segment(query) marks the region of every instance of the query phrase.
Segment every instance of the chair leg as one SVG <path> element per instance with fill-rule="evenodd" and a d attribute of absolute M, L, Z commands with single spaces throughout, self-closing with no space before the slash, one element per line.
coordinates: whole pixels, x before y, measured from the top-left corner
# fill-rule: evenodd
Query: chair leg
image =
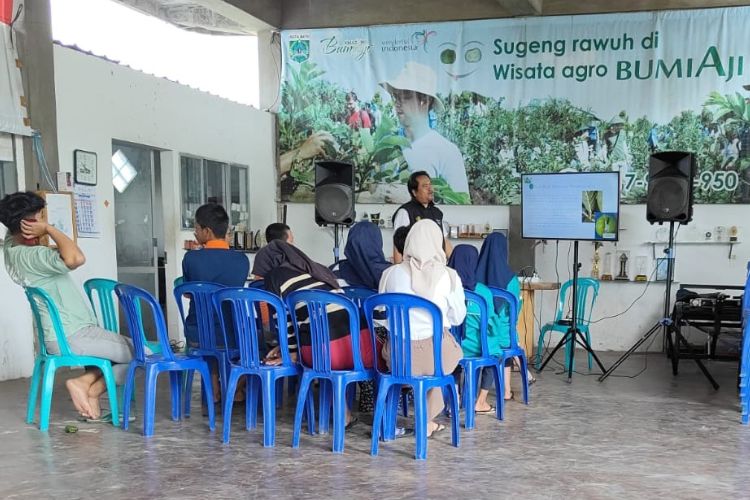
<path fill-rule="evenodd" d="M 104 377 L 110 404 L 110 408 L 112 423 L 113 426 L 118 427 L 120 424 L 119 416 L 117 387 L 115 383 L 111 366 L 101 370 Z"/>
<path fill-rule="evenodd" d="M 172 408 L 172 414 L 171 416 L 173 421 L 179 421 L 182 416 L 182 395 L 183 391 L 182 380 L 183 382 L 182 372 L 178 371 L 169 371 L 170 385 Z"/>
<path fill-rule="evenodd" d="M 475 404 L 477 388 L 477 375 L 476 377 L 477 368 L 473 365 L 466 365 L 464 376 L 464 381 L 463 398 L 465 413 L 465 428 L 468 430 L 474 429 L 475 425 Z"/>
<path fill-rule="evenodd" d="M 415 453 L 415 459 L 420 460 L 425 460 L 427 456 L 427 428 L 428 418 L 427 411 L 426 390 L 420 380 L 414 387 L 415 417 L 415 444 L 416 448 Z"/>
<path fill-rule="evenodd" d="M 387 398 L 391 388 L 390 383 L 381 379 L 378 385 L 378 389 L 375 404 L 372 428 L 371 451 L 371 455 L 374 456 L 378 455 L 378 448 L 381 428 L 385 427 L 384 422 L 384 416 L 387 412 L 386 407 L 388 403 Z"/>
<path fill-rule="evenodd" d="M 36 358 L 32 376 L 27 405 L 27 414 L 26 423 L 29 424 L 33 423 L 36 409 L 36 404 L 44 362 L 44 358 L 40 356 Z"/>
<path fill-rule="evenodd" d="M 156 394 L 158 371 L 153 365 L 146 365 L 145 370 L 144 395 L 145 395 L 143 423 L 143 434 L 145 437 L 149 437 L 153 435 L 155 415 Z"/>
<path fill-rule="evenodd" d="M 51 408 L 51 404 L 54 387 L 54 382 L 56 367 L 54 360 L 46 362 L 43 372 L 42 390 L 40 412 L 40 431 L 47 432 L 49 425 L 49 420 Z"/>
<path fill-rule="evenodd" d="M 275 447 L 275 428 L 276 406 L 276 381 L 270 372 L 264 372 L 261 381 L 261 387 L 263 402 L 263 421 L 264 425 L 263 442 L 264 447 Z"/>
<path fill-rule="evenodd" d="M 496 394 L 496 417 L 499 421 L 504 419 L 504 414 L 505 400 L 504 396 L 505 392 L 505 373 L 504 367 L 505 359 L 501 357 L 494 366 L 494 375 Z"/>
<path fill-rule="evenodd" d="M 386 397 L 386 406 L 384 415 L 383 434 L 383 441 L 391 441 L 395 440 L 395 434 L 397 425 L 398 401 L 401 394 L 403 394 L 402 387 L 401 385 L 391 385 L 388 393 Z"/>
<path fill-rule="evenodd" d="M 343 453 L 344 451 L 346 416 L 347 401 L 346 392 L 346 385 L 343 377 L 336 377 L 332 380 L 333 398 L 333 442 L 332 451 L 335 453 Z"/>
<path fill-rule="evenodd" d="M 318 432 L 322 434 L 330 432 L 329 431 L 331 404 L 331 393 L 332 391 L 331 382 L 325 379 L 319 379 L 319 413 Z"/>
<path fill-rule="evenodd" d="M 538 371 L 541 368 L 542 358 L 544 347 L 544 339 L 547 332 L 547 328 L 543 328 L 540 330 L 539 341 L 538 339 L 537 350 L 535 356 L 535 367 Z"/>
<path fill-rule="evenodd" d="M 246 398 L 246 430 L 256 429 L 257 421 L 258 401 L 261 396 L 259 392 L 261 389 L 260 379 L 254 375 L 246 375 L 246 382 L 247 391 Z"/>
<path fill-rule="evenodd" d="M 134 384 L 135 370 L 138 366 L 136 364 L 131 362 L 129 366 L 123 396 L 122 428 L 127 431 L 129 426 L 129 421 L 130 411 L 134 390 Z"/>
<path fill-rule="evenodd" d="M 302 413 L 307 402 L 309 406 L 312 401 L 309 395 L 312 378 L 308 372 L 304 372 L 301 378 L 300 386 L 297 399 L 293 431 L 292 444 L 293 449 L 299 447 L 302 419 Z M 311 421 L 309 413 L 308 414 L 308 427 L 310 427 Z M 313 418 L 313 427 L 314 425 L 314 416 Z"/>
<path fill-rule="evenodd" d="M 228 443 L 230 439 L 231 421 L 234 398 L 238 383 L 239 377 L 241 376 L 237 370 L 231 370 L 229 376 L 227 384 L 227 389 L 224 395 L 223 410 L 223 419 L 222 440 L 224 444 Z"/>
<path fill-rule="evenodd" d="M 207 402 L 209 423 L 209 429 L 212 433 L 215 429 L 215 409 L 213 393 L 213 387 L 211 379 L 210 370 L 207 363 L 204 362 L 199 370 L 201 376 L 202 388 L 205 393 Z"/>
<path fill-rule="evenodd" d="M 455 383 L 451 383 L 449 387 L 449 391 L 447 391 L 450 397 L 450 402 L 452 410 L 451 420 L 452 422 L 452 443 L 454 447 L 459 447 L 460 439 L 459 433 L 460 429 L 460 423 L 459 408 L 458 395 Z"/>
<path fill-rule="evenodd" d="M 521 375 L 523 387 L 523 391 L 524 403 L 528 405 L 529 403 L 529 391 L 528 368 L 528 362 L 526 356 L 522 355 L 518 356 L 520 368 Z"/>
<path fill-rule="evenodd" d="M 185 377 L 186 381 L 185 383 L 184 398 L 184 416 L 189 419 L 191 412 L 192 389 L 194 374 L 194 370 L 188 370 Z"/>

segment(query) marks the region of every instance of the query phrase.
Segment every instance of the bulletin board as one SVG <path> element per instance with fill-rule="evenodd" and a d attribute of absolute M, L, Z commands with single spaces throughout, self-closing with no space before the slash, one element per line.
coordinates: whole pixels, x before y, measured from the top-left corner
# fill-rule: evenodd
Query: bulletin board
<path fill-rule="evenodd" d="M 41 219 L 62 232 L 75 242 L 77 239 L 77 232 L 73 193 L 67 192 L 56 192 L 41 191 L 37 193 L 45 199 L 46 205 L 42 212 Z M 56 246 L 54 242 L 47 235 L 40 239 L 41 244 L 49 246 Z"/>

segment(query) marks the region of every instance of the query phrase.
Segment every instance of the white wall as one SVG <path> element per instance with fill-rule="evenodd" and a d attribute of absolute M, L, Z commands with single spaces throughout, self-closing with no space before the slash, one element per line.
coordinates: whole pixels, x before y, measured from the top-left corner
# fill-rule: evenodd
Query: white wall
<path fill-rule="evenodd" d="M 34 350 L 33 352 L 32 316 L 22 288 L 13 283 L 6 272 L 1 243 L 0 245 L 0 289 L 0 295 L 2 302 L 0 317 L 0 380 L 11 379 L 30 376 L 33 368 Z M 24 174 L 24 162 L 22 142 L 21 138 L 16 137 L 16 161 L 18 185 L 20 191 L 25 189 Z M 0 224 L 0 242 L 4 239 L 6 230 L 4 226 Z"/>
<path fill-rule="evenodd" d="M 58 109 L 58 139 L 62 170 L 72 171 L 73 150 L 82 149 L 96 152 L 98 157 L 99 179 L 97 189 L 102 236 L 97 239 L 80 239 L 79 244 L 88 257 L 88 264 L 75 273 L 75 279 L 82 282 L 91 277 L 116 277 L 114 213 L 114 193 L 111 181 L 111 144 L 113 139 L 145 145 L 161 150 L 162 185 L 167 261 L 167 284 L 181 274 L 182 245 L 184 239 L 193 239 L 192 232 L 180 231 L 179 154 L 184 153 L 216 160 L 244 164 L 250 167 L 249 183 L 251 227 L 262 227 L 275 220 L 275 151 L 273 147 L 273 119 L 272 115 L 188 87 L 155 77 L 64 47 L 55 45 L 55 72 Z M 168 323 L 173 336 L 179 322 L 174 309 L 169 307 Z"/>
<path fill-rule="evenodd" d="M 289 203 L 287 214 L 287 223 L 294 233 L 296 244 L 314 260 L 327 265 L 333 262 L 334 237 L 332 228 L 318 227 L 314 221 L 314 204 Z M 508 206 L 485 206 L 481 207 L 467 206 L 440 206 L 446 223 L 456 225 L 464 223 L 483 226 L 488 222 L 492 228 L 508 229 L 509 211 Z M 364 214 L 379 213 L 381 218 L 390 220 L 399 205 L 371 204 L 356 204 L 357 220 L 361 220 Z M 383 229 L 383 250 L 387 258 L 391 256 L 393 229 Z M 482 240 L 450 240 L 454 246 L 460 243 L 468 243 L 477 246 L 481 245 Z M 340 243 L 340 255 L 343 260 L 347 231 Z"/>
<path fill-rule="evenodd" d="M 167 254 L 167 284 L 181 274 L 182 241 L 193 238 L 192 233 L 179 231 L 179 154 L 184 153 L 216 160 L 244 164 L 250 167 L 250 209 L 251 227 L 260 228 L 276 220 L 275 189 L 275 160 L 273 116 L 251 108 L 64 47 L 55 45 L 54 53 L 60 171 L 72 171 L 73 150 L 80 149 L 96 152 L 98 159 L 98 205 L 101 236 L 95 239 L 79 239 L 79 244 L 87 257 L 86 265 L 72 274 L 79 284 L 92 277 L 117 278 L 114 219 L 114 193 L 111 181 L 111 148 L 113 139 L 145 145 L 161 150 L 163 198 Z M 11 318 L 2 313 L 0 321 L 0 380 L 30 375 L 33 359 L 30 348 L 31 330 L 30 313 L 22 318 Z M 3 272 L 0 282 L 3 300 L 7 297 L 26 311 L 21 290 L 9 283 Z M 171 306 L 168 319 L 171 335 L 178 336 L 176 309 Z"/>
<path fill-rule="evenodd" d="M 750 208 L 746 205 L 695 205 L 693 222 L 679 228 L 677 235 L 674 294 L 680 283 L 744 285 L 747 263 L 750 258 L 750 240 L 746 240 Z M 593 348 L 604 350 L 626 350 L 663 315 L 664 284 L 651 282 L 644 294 L 628 312 L 616 318 L 603 320 L 591 327 Z M 619 244 L 607 244 L 599 250 L 602 260 L 606 251 L 626 250 L 630 252 L 630 278 L 634 277 L 636 256 L 647 256 L 649 277 L 655 266 L 651 245 L 644 242 L 657 240 L 655 233 L 659 228 L 668 226 L 650 225 L 645 219 L 645 205 L 623 205 L 621 209 L 622 227 Z M 646 287 L 646 283 L 603 281 L 592 318 L 597 319 L 620 314 L 627 309 Z M 555 242 L 551 241 L 544 245 L 538 245 L 536 252 L 536 263 L 539 274 L 544 281 L 556 281 L 555 264 Z M 730 261 L 728 245 L 712 243 L 684 244 L 679 243 L 705 241 L 704 232 L 715 232 L 716 225 L 728 227 L 738 225 L 740 244 L 734 246 Z M 570 242 L 559 242 L 558 269 L 560 281 L 569 280 L 572 267 L 572 250 L 568 258 Z M 593 242 L 579 243 L 579 260 L 582 264 L 580 276 L 590 276 L 592 266 Z M 542 321 L 549 321 L 554 313 L 555 292 L 544 292 Z M 664 257 L 663 250 L 667 244 L 658 244 L 655 248 L 656 258 Z M 651 346 L 652 351 L 661 349 L 660 337 Z"/>

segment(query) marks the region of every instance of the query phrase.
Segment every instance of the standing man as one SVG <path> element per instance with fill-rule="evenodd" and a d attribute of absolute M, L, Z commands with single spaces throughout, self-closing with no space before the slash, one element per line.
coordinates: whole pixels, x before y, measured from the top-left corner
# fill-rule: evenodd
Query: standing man
<path fill-rule="evenodd" d="M 403 227 L 408 227 L 423 219 L 429 219 L 435 221 L 441 229 L 445 238 L 447 235 L 443 222 L 443 213 L 434 203 L 434 192 L 432 187 L 430 175 L 425 171 L 418 171 L 411 174 L 407 183 L 407 187 L 411 198 L 410 202 L 405 203 L 398 208 L 393 217 L 394 230 Z M 446 255 L 450 255 L 452 248 L 447 239 L 444 239 L 444 243 Z"/>

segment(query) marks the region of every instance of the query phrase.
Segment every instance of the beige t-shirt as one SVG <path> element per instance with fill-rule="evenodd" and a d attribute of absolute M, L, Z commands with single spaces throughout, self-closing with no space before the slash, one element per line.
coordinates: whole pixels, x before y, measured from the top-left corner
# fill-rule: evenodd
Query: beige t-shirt
<path fill-rule="evenodd" d="M 69 275 L 70 271 L 57 251 L 45 246 L 27 246 L 14 243 L 12 236 L 8 235 L 4 243 L 4 257 L 6 269 L 11 277 L 18 283 L 24 286 L 38 287 L 48 293 L 56 305 L 60 315 L 65 335 L 70 335 L 85 327 L 97 325 L 97 320 L 82 294 Z M 45 342 L 56 341 L 56 336 L 51 324 L 47 310 L 40 307 Z"/>

